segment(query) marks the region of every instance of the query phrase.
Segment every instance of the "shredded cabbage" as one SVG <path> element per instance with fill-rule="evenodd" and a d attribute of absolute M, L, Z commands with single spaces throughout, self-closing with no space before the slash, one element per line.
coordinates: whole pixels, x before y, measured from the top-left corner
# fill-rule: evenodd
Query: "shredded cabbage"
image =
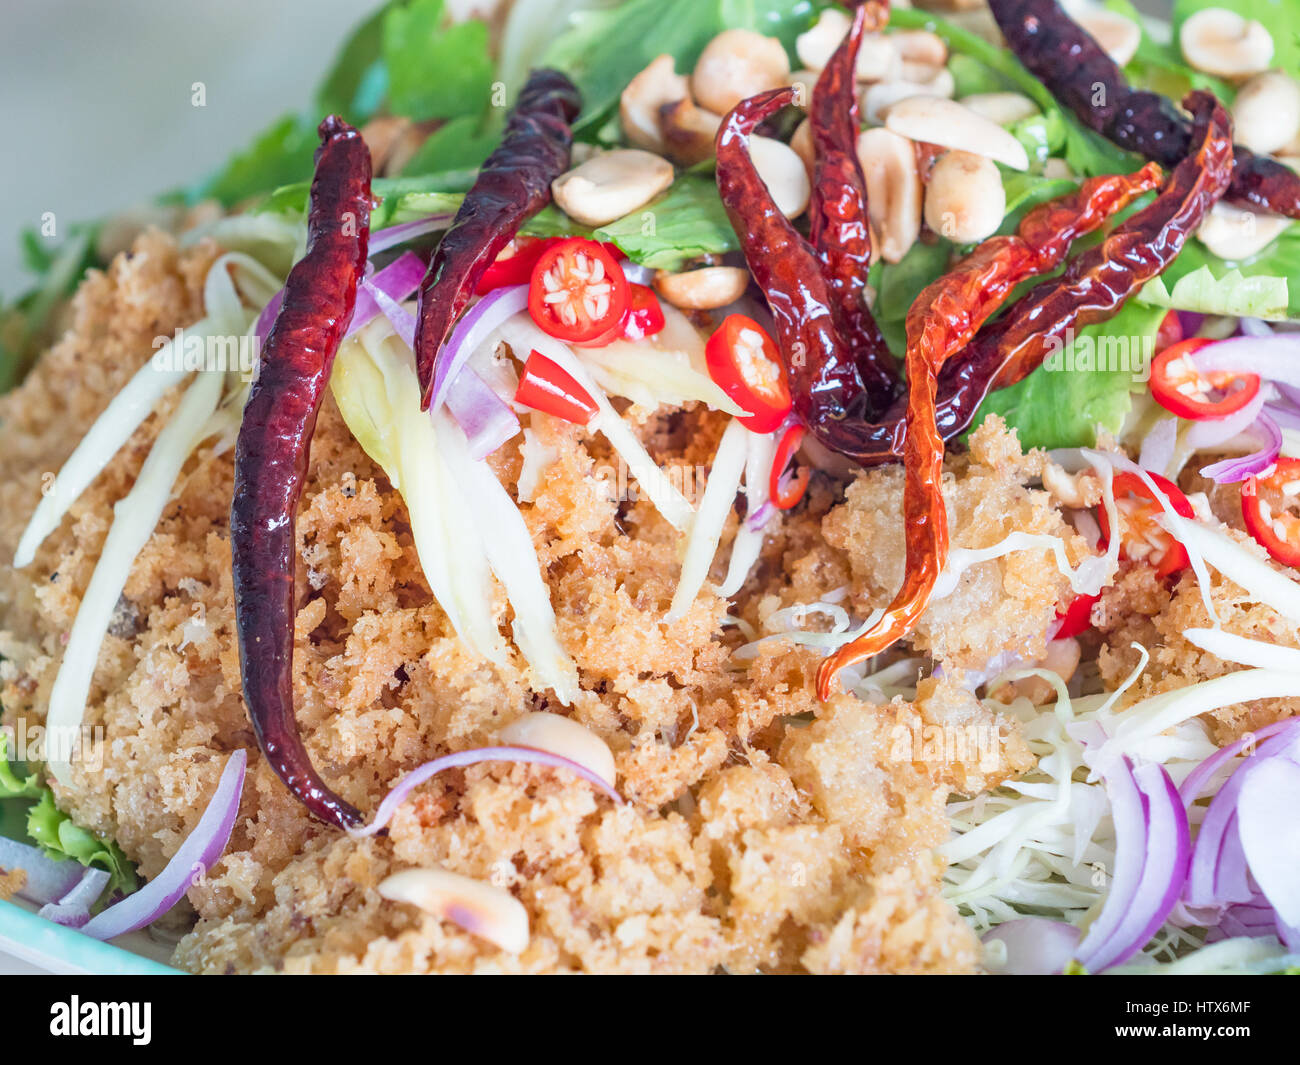
<path fill-rule="evenodd" d="M 744 487 L 746 499 L 746 519 L 741 524 L 733 541 L 728 571 L 719 590 L 720 595 L 730 598 L 740 590 L 760 555 L 767 525 L 771 519 L 756 521 L 756 515 L 768 502 L 769 481 L 778 439 L 778 433 L 760 434 L 749 432 L 746 438 L 747 450 L 744 475 Z"/>

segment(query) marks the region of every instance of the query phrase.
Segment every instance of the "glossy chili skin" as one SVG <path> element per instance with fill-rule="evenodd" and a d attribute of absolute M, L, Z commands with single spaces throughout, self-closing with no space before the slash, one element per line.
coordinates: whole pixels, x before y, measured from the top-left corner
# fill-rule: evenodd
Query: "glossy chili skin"
<path fill-rule="evenodd" d="M 794 88 L 778 88 L 745 99 L 724 118 L 717 135 L 717 183 L 720 196 L 740 242 L 752 275 L 765 295 L 775 323 L 778 345 L 785 363 L 795 411 L 814 434 L 820 436 L 824 423 L 839 421 L 862 408 L 867 389 L 840 335 L 836 296 L 823 273 L 817 252 L 776 207 L 749 157 L 748 136 L 760 122 L 794 102 Z"/>
<path fill-rule="evenodd" d="M 953 274 L 979 279 L 975 263 L 991 258 L 993 262 L 1004 257 L 1027 262 L 1025 278 L 1058 268 L 1075 239 L 1097 229 L 1105 220 L 1159 183 L 1159 168 L 1150 164 L 1135 173 L 1089 179 L 1078 191 L 1032 209 L 1021 222 L 1016 236 L 988 239 Z M 998 345 L 985 337 L 1002 334 L 1005 322 L 1019 323 L 1032 330 L 1041 316 L 1021 300 L 993 325 L 978 333 L 964 348 L 960 358 L 947 360 L 936 381 L 935 422 L 941 436 L 946 440 L 964 428 L 989 390 L 1000 364 L 995 362 Z M 894 461 L 905 457 L 907 426 L 906 402 L 897 402 L 878 420 L 845 422 L 836 426 L 835 449 L 866 466 Z M 1005 298 L 991 291 L 981 292 L 977 283 L 966 295 L 973 309 L 989 298 Z M 987 345 L 995 354 L 978 362 L 971 354 Z M 1045 282 L 1042 287 L 1054 289 L 1057 282 Z M 964 316 L 967 312 L 958 307 L 954 313 Z"/>
<path fill-rule="evenodd" d="M 940 415 L 941 430 L 950 437 L 966 429 L 988 392 L 1017 383 L 1044 362 L 1067 333 L 1113 317 L 1132 294 L 1161 273 L 1178 255 L 1209 209 L 1229 189 L 1234 157 L 1230 123 L 1222 106 L 1208 93 L 1192 93 L 1184 103 L 1195 116 L 1195 150 L 1174 169 L 1164 189 L 1149 206 L 1128 218 L 1101 242 L 1072 261 L 1061 276 L 1033 288 L 1008 314 L 981 333 L 967 350 L 961 368 L 947 382 L 941 381 L 944 399 Z"/>
<path fill-rule="evenodd" d="M 936 403 L 939 372 L 949 360 L 961 352 L 1017 285 L 1061 262 L 1074 238 L 1101 225 L 1105 218 L 1160 181 L 1160 167 L 1150 164 L 1133 176 L 1093 178 L 1073 194 L 1035 209 L 1026 216 L 1015 235 L 989 238 L 917 297 L 908 312 L 906 365 L 908 389 L 904 451 L 905 478 L 903 504 L 906 562 L 903 585 L 876 625 L 823 661 L 818 672 L 818 696 L 827 698 L 839 669 L 883 651 L 911 631 L 928 605 L 948 553 L 949 533 L 946 506 L 942 491 L 944 441 L 938 426 Z"/>
<path fill-rule="evenodd" d="M 856 146 L 859 128 L 856 60 L 864 31 L 878 30 L 888 19 L 887 5 L 868 2 L 855 11 L 852 27 L 819 76 L 811 101 L 809 119 L 814 145 L 814 169 L 809 206 L 810 241 L 822 263 L 822 270 L 835 301 L 843 342 L 856 363 L 861 379 L 877 410 L 900 391 L 899 368 L 866 304 L 867 277 L 872 254 L 866 185 Z"/>
<path fill-rule="evenodd" d="M 488 158 L 434 254 L 420 289 L 415 349 L 423 406 L 428 407 L 435 377 L 436 357 L 453 323 L 465 307 L 484 272 L 517 233 L 520 226 L 550 202 L 552 182 L 568 169 L 572 140 L 570 125 L 580 110 L 579 93 L 567 77 L 555 70 L 540 69 L 532 71 L 506 124 L 501 143 Z"/>
<path fill-rule="evenodd" d="M 234 595 L 244 696 L 262 754 L 286 786 L 316 817 L 342 828 L 361 822 L 360 812 L 331 791 L 319 777 L 302 742 L 294 714 L 292 661 L 295 613 L 296 511 L 307 470 L 310 442 L 334 357 L 353 313 L 357 287 L 366 267 L 371 207 L 371 157 L 359 133 L 336 116 L 322 121 L 309 209 L 307 251 L 287 277 L 282 305 L 263 347 L 258 374 L 251 387 L 235 448 L 235 478 L 230 520 Z"/>
<path fill-rule="evenodd" d="M 1131 89 L 1120 69 L 1103 50 L 1054 0 L 990 0 L 990 7 L 1012 50 L 1031 72 L 1087 126 L 1122 147 L 1172 168 L 1194 151 L 1195 136 L 1191 122 L 1163 95 Z M 1237 147 L 1229 197 L 1294 218 L 1300 218 L 1300 176 L 1271 158 L 1258 156 L 1243 147 Z"/>

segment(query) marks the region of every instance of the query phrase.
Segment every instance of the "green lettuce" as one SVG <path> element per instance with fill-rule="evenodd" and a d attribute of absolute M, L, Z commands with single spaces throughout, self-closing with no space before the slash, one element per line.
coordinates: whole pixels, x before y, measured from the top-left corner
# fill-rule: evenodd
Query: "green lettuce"
<path fill-rule="evenodd" d="M 75 860 L 85 866 L 99 866 L 111 875 L 105 890 L 105 898 L 117 892 L 130 893 L 139 886 L 134 867 L 114 841 L 101 838 L 72 822 L 69 816 L 57 808 L 52 791 L 40 783 L 38 774 L 19 776 L 9 760 L 7 731 L 0 731 L 0 797 L 5 828 L 16 837 L 22 806 L 27 806 L 22 832 L 54 860 Z"/>
<path fill-rule="evenodd" d="M 679 71 L 690 71 L 705 45 L 718 33 L 727 28 L 750 28 L 781 39 L 790 51 L 795 37 L 813 22 L 818 11 L 827 5 L 819 0 L 630 0 L 612 9 L 579 11 L 570 15 L 570 28 L 553 41 L 542 56 L 541 63 L 564 71 L 580 90 L 583 106 L 574 131 L 588 138 L 595 136 L 615 112 L 619 95 L 633 77 L 661 53 L 673 56 Z"/>
<path fill-rule="evenodd" d="M 1159 325 L 1167 312 L 1164 308 L 1147 306 L 1133 299 L 1111 320 L 1081 329 L 1073 342 L 1016 385 L 991 393 L 979 408 L 971 426 L 977 426 L 990 414 L 1001 415 L 1017 432 L 1023 446 L 1047 448 L 1093 446 L 1098 426 L 1117 434 L 1132 405 L 1133 392 L 1143 389 Z"/>
<path fill-rule="evenodd" d="M 713 180 L 698 175 L 681 175 L 662 196 L 634 212 L 595 230 L 595 239 L 613 243 L 631 259 L 649 267 L 672 271 L 680 269 L 693 259 L 709 254 L 720 255 L 737 249 L 739 245 Z"/>
<path fill-rule="evenodd" d="M 1300 226 L 1292 225 L 1267 247 L 1253 258 L 1229 264 L 1211 253 L 1197 239 L 1188 240 L 1180 254 L 1160 277 L 1165 286 L 1175 286 L 1182 279 L 1207 267 L 1213 276 L 1223 278 L 1231 268 L 1246 278 L 1266 277 L 1280 279 L 1300 277 Z M 1285 314 L 1276 316 L 1300 320 L 1300 286 L 1289 285 Z"/>
<path fill-rule="evenodd" d="M 414 0 L 408 6 L 391 8 L 384 16 L 381 31 L 383 61 L 387 71 L 388 102 L 391 112 L 419 121 L 483 113 L 490 104 L 494 67 L 488 55 L 488 29 L 486 23 L 474 20 L 452 25 L 443 0 Z"/>
<path fill-rule="evenodd" d="M 1279 320 L 1287 317 L 1289 301 L 1287 278 L 1262 275 L 1245 277 L 1240 270 L 1232 269 L 1217 278 L 1209 266 L 1205 265 L 1181 277 L 1168 288 L 1163 278 L 1158 277 L 1147 283 L 1136 298 L 1142 302 L 1154 306 L 1206 314 Z"/>

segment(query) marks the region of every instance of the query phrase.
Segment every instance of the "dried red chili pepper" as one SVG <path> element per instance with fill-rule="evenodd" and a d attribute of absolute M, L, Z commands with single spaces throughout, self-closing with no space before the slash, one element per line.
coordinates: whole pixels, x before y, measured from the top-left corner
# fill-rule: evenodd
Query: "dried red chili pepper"
<path fill-rule="evenodd" d="M 816 436 L 825 422 L 841 420 L 862 405 L 866 388 L 840 337 L 838 320 L 833 310 L 838 304 L 822 271 L 819 255 L 774 204 L 755 168 L 747 150 L 748 137 L 758 123 L 793 103 L 796 90 L 788 87 L 766 91 L 741 102 L 723 120 L 716 137 L 716 177 L 720 196 L 741 244 L 751 273 L 766 297 L 775 322 L 779 347 L 784 359 L 795 411 Z"/>
<path fill-rule="evenodd" d="M 415 349 L 423 406 L 428 407 L 434 382 L 437 355 L 452 325 L 465 306 L 485 271 L 515 236 L 520 226 L 551 200 L 551 183 L 569 167 L 572 136 L 570 125 L 581 108 L 577 88 L 560 72 L 541 68 L 530 75 L 507 122 L 502 141 L 486 161 L 433 256 L 420 289 Z"/>
<path fill-rule="evenodd" d="M 1069 332 L 1113 317 L 1131 294 L 1165 270 L 1176 257 L 1213 204 L 1226 193 L 1233 171 L 1230 123 L 1222 106 L 1209 93 L 1191 93 L 1183 104 L 1195 115 L 1196 149 L 1174 169 L 1164 189 L 1148 207 L 1130 217 L 1101 242 L 1072 261 L 1060 277 L 1043 283 L 1026 294 L 1009 313 L 980 334 L 969 348 L 959 373 L 940 385 L 946 399 L 940 413 L 941 430 L 949 437 L 966 429 L 987 392 L 1017 383 L 1040 365 Z"/>
<path fill-rule="evenodd" d="M 998 241 L 1010 242 L 1007 247 L 1029 246 L 1034 251 L 1035 267 L 1027 275 L 1046 273 L 1060 265 L 1074 240 L 1098 228 L 1105 220 L 1159 184 L 1159 167 L 1150 163 L 1134 173 L 1089 179 L 1077 191 L 1032 209 L 1022 220 L 1016 237 L 994 238 L 980 247 L 999 247 Z M 962 358 L 947 364 L 937 381 L 936 421 L 942 436 L 947 440 L 965 426 L 988 391 L 997 366 L 974 365 L 969 353 L 984 341 L 987 329 L 968 344 Z M 896 460 L 905 457 L 906 403 L 898 400 L 878 421 L 845 421 L 835 426 L 828 446 L 867 466 Z M 1009 320 L 1020 321 L 1023 299 L 1008 311 L 995 328 Z M 1030 324 L 1038 320 L 1031 314 L 1025 317 Z M 960 418 L 966 418 L 957 429 L 952 426 Z M 922 296 L 912 306 L 920 306 Z M 973 407 L 969 403 L 978 394 Z"/>
<path fill-rule="evenodd" d="M 1073 194 L 1034 209 L 1022 221 L 1015 235 L 987 239 L 947 274 L 930 285 L 917 297 L 908 313 L 906 367 L 908 390 L 904 460 L 906 473 L 903 504 L 907 565 L 902 587 L 875 626 L 822 661 L 817 677 L 819 697 L 828 698 L 837 670 L 878 653 L 909 633 L 927 606 L 948 554 L 948 520 L 942 489 L 944 443 L 938 428 L 936 404 L 939 371 L 948 359 L 960 352 L 1018 284 L 1059 264 L 1075 237 L 1096 228 L 1118 208 L 1160 181 L 1160 168 L 1150 163 L 1134 176 L 1093 178 Z"/>
<path fill-rule="evenodd" d="M 809 207 L 810 239 L 822 263 L 822 270 L 835 300 L 842 339 L 856 363 L 865 388 L 871 396 L 891 398 L 899 392 L 899 368 L 865 302 L 868 274 L 872 251 L 865 180 L 856 147 L 859 130 L 856 61 L 864 31 L 878 31 L 888 19 L 888 5 L 869 1 L 855 11 L 851 29 L 820 74 L 810 103 L 809 116 L 815 159 Z"/>
<path fill-rule="evenodd" d="M 307 469 L 311 438 L 336 351 L 354 310 L 357 286 L 366 268 L 371 206 L 371 157 L 358 131 L 333 115 L 322 122 L 310 199 L 307 251 L 287 277 L 283 301 L 263 348 L 258 375 L 251 387 L 236 444 L 234 492 L 230 518 L 234 593 L 244 695 L 262 754 L 289 789 L 315 816 L 343 828 L 361 821 L 360 812 L 328 789 L 312 766 L 294 718 L 292 662 L 295 606 L 296 510 Z"/>
<path fill-rule="evenodd" d="M 1053 0 L 990 0 L 991 9 L 1011 48 L 1021 61 L 1081 122 L 1120 146 L 1171 168 L 1192 153 L 1195 136 L 1191 122 L 1165 97 L 1151 92 L 1134 90 L 1109 55 Z M 1300 176 L 1281 163 L 1237 146 L 1229 197 L 1294 218 L 1300 218 Z"/>

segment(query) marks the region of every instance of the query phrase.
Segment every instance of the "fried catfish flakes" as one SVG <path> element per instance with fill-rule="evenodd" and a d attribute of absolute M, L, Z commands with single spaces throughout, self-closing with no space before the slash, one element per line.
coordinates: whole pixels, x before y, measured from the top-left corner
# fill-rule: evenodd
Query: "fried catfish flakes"
<path fill-rule="evenodd" d="M 435 777 L 401 806 L 387 837 L 356 840 L 312 821 L 254 752 L 235 652 L 227 520 L 233 457 L 214 442 L 192 457 L 156 530 L 134 565 L 99 661 L 86 719 L 103 737 L 56 795 L 77 823 L 115 839 L 148 877 L 157 874 L 198 820 L 227 751 L 243 746 L 252 757 L 240 817 L 225 856 L 188 896 L 199 920 L 175 951 L 176 963 L 198 972 L 357 972 L 962 972 L 977 966 L 978 942 L 939 889 L 942 870 L 931 849 L 948 837 L 947 797 L 991 787 L 1033 763 L 1012 725 L 953 683 L 924 681 L 914 702 L 873 703 L 845 694 L 819 705 L 813 691 L 817 652 L 777 639 L 742 665 L 728 611 L 756 629 L 780 607 L 816 600 L 847 584 L 856 611 L 888 595 L 899 577 L 898 474 L 882 469 L 858 476 L 843 500 L 827 481 L 816 484 L 803 508 L 783 518 L 736 603 L 705 591 L 675 626 L 662 624 L 676 583 L 679 537 L 646 501 L 618 497 L 617 458 L 583 430 L 537 415 L 531 427 L 552 461 L 523 510 L 549 583 L 561 640 L 580 668 L 582 691 L 570 712 L 614 750 L 626 805 L 619 808 L 567 775 L 536 766 L 485 764 Z M 328 399 L 320 415 L 297 530 L 296 706 L 310 756 L 346 800 L 371 811 L 402 773 L 437 755 L 489 742 L 499 728 L 531 709 L 563 709 L 531 689 L 521 656 L 499 667 L 474 657 L 460 644 L 422 576 L 401 498 L 363 453 Z M 200 316 L 202 278 L 218 249 L 178 250 L 167 237 L 150 232 L 78 291 L 65 333 L 19 390 L 0 399 L 0 552 L 11 552 L 51 470 L 162 335 Z M 0 569 L 0 651 L 6 721 L 40 722 L 67 634 L 118 500 L 147 452 L 165 408 L 113 459 L 26 570 Z M 960 668 L 1011 646 L 1035 654 L 1064 587 L 1056 569 L 1031 554 L 982 563 L 921 621 L 916 649 Z M 1071 536 L 1044 494 L 1027 487 L 1043 459 L 1026 455 L 999 423 L 989 422 L 948 472 L 957 546 L 988 546 L 1014 527 Z M 508 888 L 528 909 L 529 947 L 516 956 L 413 908 L 381 899 L 376 885 L 393 871 L 432 864 Z M 635 411 L 639 432 L 662 465 L 707 465 L 724 423 L 717 414 Z M 998 758 L 924 746 L 926 727 L 993 728 Z M 499 477 L 514 494 L 523 459 L 512 444 L 491 459 Z M 734 516 L 712 576 L 721 579 Z M 510 607 L 499 593 L 495 614 L 507 626 Z"/>

